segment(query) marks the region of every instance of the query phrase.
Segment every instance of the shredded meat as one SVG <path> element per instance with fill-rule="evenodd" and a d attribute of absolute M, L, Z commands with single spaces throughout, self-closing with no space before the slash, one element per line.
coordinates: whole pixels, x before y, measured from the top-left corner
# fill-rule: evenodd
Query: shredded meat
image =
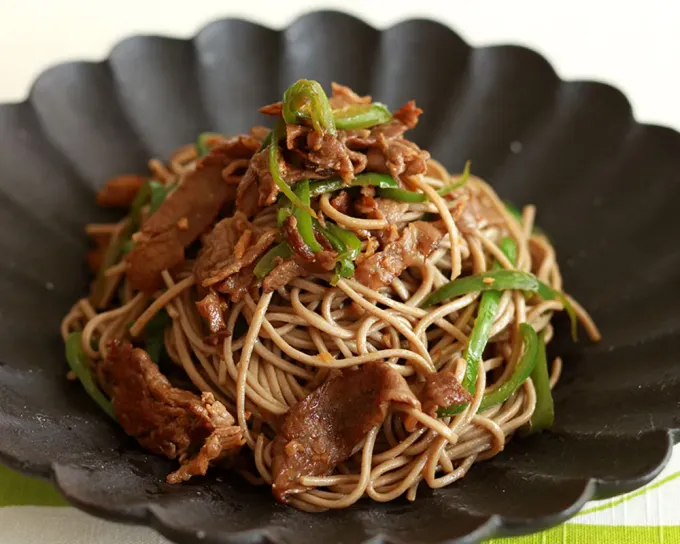
<path fill-rule="evenodd" d="M 189 464 L 185 475 L 182 469 L 168 476 L 168 482 L 180 481 L 194 474 L 204 474 L 210 461 L 219 459 L 237 452 L 244 442 L 241 428 L 233 425 L 235 420 L 222 405 L 209 393 L 200 398 L 192 392 L 173 387 L 145 351 L 115 340 L 110 343 L 108 355 L 100 365 L 99 374 L 105 382 L 104 388 L 111 392 L 112 402 L 117 417 L 125 432 L 136 439 L 146 450 Z M 190 451 L 201 448 L 195 459 L 189 459 Z"/>
<path fill-rule="evenodd" d="M 262 107 L 259 110 L 259 112 L 266 115 L 275 116 L 280 116 L 282 113 L 282 108 L 283 104 L 279 101 Z"/>
<path fill-rule="evenodd" d="M 388 365 L 380 362 L 369 362 L 356 369 L 343 371 L 342 375 L 327 382 L 289 410 L 273 443 L 272 475 L 273 479 L 273 494 L 280 502 L 285 502 L 288 495 L 306 490 L 299 482 L 300 476 L 320 476 L 329 474 L 337 464 L 349 459 L 356 447 L 371 429 L 382 423 L 391 404 L 395 403 L 404 406 L 419 407 L 419 403 L 402 376 Z"/>
<path fill-rule="evenodd" d="M 222 178 L 221 173 L 223 166 L 222 158 L 211 154 L 191 172 L 185 175 L 179 187 L 167 197 L 156 212 L 145 222 L 141 231 L 136 238 L 136 247 L 126 256 L 129 263 L 127 271 L 128 278 L 134 288 L 150 293 L 160 286 L 160 271 L 177 266 L 184 258 L 184 249 L 192 243 L 201 233 L 213 223 L 223 205 L 233 193 L 231 188 Z M 177 223 L 184 217 L 188 228 L 182 230 Z"/>
<path fill-rule="evenodd" d="M 348 151 L 344 143 L 335 136 L 327 133 L 320 137 L 317 132 L 312 131 L 307 134 L 307 145 L 309 149 L 306 156 L 306 161 L 309 166 L 317 172 L 322 171 L 335 171 L 344 181 L 350 182 L 354 175 L 354 166 L 348 155 Z"/>
<path fill-rule="evenodd" d="M 130 206 L 143 183 L 149 178 L 134 174 L 128 174 L 115 177 L 107 181 L 105 185 L 96 193 L 96 201 L 99 206 L 106 207 L 119 207 L 126 208 Z"/>
<path fill-rule="evenodd" d="M 222 314 L 222 302 L 218 294 L 210 293 L 201 300 L 195 303 L 201 316 L 207 319 L 211 333 L 216 333 L 226 328 L 226 326 Z"/>
<path fill-rule="evenodd" d="M 385 159 L 385 165 L 393 178 L 398 179 L 402 174 L 408 176 L 423 174 L 427 172 L 427 161 L 430 157 L 429 153 L 420 149 L 415 143 L 404 139 L 387 139 L 384 135 L 380 135 L 377 140 Z"/>
<path fill-rule="evenodd" d="M 318 264 L 324 270 L 332 270 L 336 264 L 337 252 L 327 249 L 314 253 L 303 239 L 297 227 L 297 219 L 293 216 L 289 216 L 283 223 L 281 227 L 281 231 L 294 253 L 305 262 Z"/>
<path fill-rule="evenodd" d="M 430 255 L 437 247 L 443 235 L 441 231 L 432 223 L 421 221 L 416 221 L 408 225 L 402 232 L 398 240 L 391 242 L 381 251 L 376 253 L 362 261 L 356 268 L 355 279 L 370 288 L 375 289 L 388 285 L 408 267 L 420 263 Z"/>
<path fill-rule="evenodd" d="M 301 263 L 295 258 L 291 258 L 281 262 L 265 277 L 262 284 L 263 292 L 268 293 L 272 292 L 288 284 L 297 277 L 307 276 L 307 271 L 303 263 Z"/>
<path fill-rule="evenodd" d="M 438 408 L 443 407 L 456 406 L 465 404 L 471 401 L 472 397 L 468 391 L 457 381 L 453 373 L 449 371 L 444 371 L 427 375 L 423 388 L 417 396 L 422 404 L 422 411 L 436 418 Z"/>
<path fill-rule="evenodd" d="M 197 283 L 207 287 L 222 282 L 242 269 L 251 265 L 268 250 L 277 237 L 276 229 L 263 229 L 253 226 L 242 212 L 238 211 L 233 216 L 224 219 L 215 225 L 214 229 L 203 238 L 203 246 L 196 261 L 194 271 Z M 252 243 L 246 247 L 242 242 L 245 236 Z"/>
<path fill-rule="evenodd" d="M 230 300 L 235 303 L 241 301 L 250 288 L 255 284 L 254 272 L 255 263 L 243 268 L 242 268 L 236 273 L 231 275 L 216 286 L 218 291 L 229 296 Z"/>
<path fill-rule="evenodd" d="M 204 442 L 197 454 L 192 457 L 182 460 L 180 468 L 167 476 L 167 482 L 172 484 L 187 481 L 193 476 L 201 476 L 206 474 L 211 463 L 222 462 L 235 456 L 245 442 L 243 431 L 240 426 L 234 425 L 235 421 L 234 417 L 229 413 L 224 405 L 215 399 L 212 393 L 203 393 L 200 399 L 206 410 L 214 429 Z"/>
<path fill-rule="evenodd" d="M 413 99 L 394 112 L 393 117 L 404 125 L 409 129 L 413 129 L 417 125 L 419 116 L 423 113 L 422 109 L 417 107 Z"/>
<path fill-rule="evenodd" d="M 332 109 L 340 109 L 349 105 L 362 104 L 371 104 L 371 96 L 361 96 L 357 94 L 350 88 L 344 85 L 339 84 L 335 82 L 331 82 L 332 94 L 329 100 Z"/>
<path fill-rule="evenodd" d="M 340 212 L 346 215 L 350 213 L 352 208 L 352 200 L 349 193 L 343 189 L 335 195 L 330 201 L 331 206 Z"/>

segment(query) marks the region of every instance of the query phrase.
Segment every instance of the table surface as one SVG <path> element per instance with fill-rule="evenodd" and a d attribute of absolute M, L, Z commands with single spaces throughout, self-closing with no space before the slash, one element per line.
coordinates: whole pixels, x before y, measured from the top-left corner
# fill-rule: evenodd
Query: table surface
<path fill-rule="evenodd" d="M 512 43 L 527 46 L 544 54 L 562 78 L 597 80 L 615 85 L 629 97 L 638 120 L 680 129 L 680 74 L 678 56 L 680 49 L 680 1 L 659 0 L 631 3 L 609 1 L 580 0 L 558 3 L 535 0 L 479 0 L 463 2 L 459 0 L 405 2 L 348 0 L 324 2 L 293 0 L 286 1 L 210 2 L 179 3 L 166 0 L 118 0 L 111 2 L 84 0 L 0 0 L 0 51 L 0 102 L 23 100 L 36 76 L 49 65 L 74 59 L 101 60 L 122 37 L 138 33 L 188 37 L 215 18 L 237 16 L 281 28 L 309 9 L 341 9 L 359 16 L 381 28 L 411 17 L 426 17 L 448 24 L 473 45 Z M 91 518 L 71 508 L 22 507 L 0 508 L 0 544 L 19 544 L 42 541 L 58 543 L 157 543 L 168 542 L 148 529 L 116 525 Z M 655 492 L 623 502 L 618 507 L 584 515 L 579 523 L 629 525 L 680 525 L 680 512 L 675 506 L 680 495 L 680 464 L 678 451 Z M 657 530 L 653 542 L 680 542 L 680 531 Z M 589 542 L 571 529 L 553 537 L 562 541 Z M 634 542 L 637 537 L 611 534 L 606 537 L 610 542 Z M 0 486 L 11 482 L 8 473 L 0 471 Z M 22 481 L 16 485 L 33 485 Z"/>

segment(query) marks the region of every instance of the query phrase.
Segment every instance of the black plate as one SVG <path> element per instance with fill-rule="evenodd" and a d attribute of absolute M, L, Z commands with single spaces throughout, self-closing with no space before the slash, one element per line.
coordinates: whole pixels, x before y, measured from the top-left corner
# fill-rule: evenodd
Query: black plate
<path fill-rule="evenodd" d="M 24 472 L 52 479 L 69 500 L 90 513 L 110 519 L 150 525 L 178 542 L 363 542 L 418 543 L 471 542 L 494 535 L 535 531 L 559 523 L 578 511 L 587 500 L 629 491 L 650 481 L 665 465 L 680 427 L 680 291 L 678 281 L 680 266 L 680 135 L 670 129 L 637 124 L 625 97 L 613 87 L 591 82 L 562 82 L 542 56 L 513 45 L 472 49 L 449 29 L 431 21 L 411 20 L 382 31 L 344 14 L 323 12 L 306 15 L 281 32 L 232 18 L 209 25 L 192 40 L 137 36 L 119 43 L 105 63 L 71 63 L 49 69 L 38 78 L 26 102 L 0 106 L 0 460 Z M 553 433 L 514 442 L 494 460 L 476 465 L 462 482 L 436 493 L 421 489 L 414 505 L 402 500 L 380 505 L 365 500 L 345 511 L 309 515 L 274 503 L 268 489 L 251 488 L 229 473 L 173 487 L 163 483 L 171 463 L 146 454 L 103 416 L 78 386 L 63 379 L 66 371 L 58 328 L 61 317 L 86 288 L 84 223 L 104 218 L 94 203 L 93 192 L 109 175 L 144 170 L 148 156 L 163 156 L 207 129 L 234 134 L 263 121 L 256 108 L 278 98 L 286 86 L 299 77 L 342 82 L 394 106 L 414 97 L 426 112 L 413 138 L 450 168 L 460 170 L 466 158 L 505 198 L 538 204 L 538 220 L 556 244 L 568 290 L 587 305 L 603 329 L 603 343 L 571 345 L 563 322 L 552 350 L 565 356 L 564 376 L 556 392 L 557 420 Z"/>

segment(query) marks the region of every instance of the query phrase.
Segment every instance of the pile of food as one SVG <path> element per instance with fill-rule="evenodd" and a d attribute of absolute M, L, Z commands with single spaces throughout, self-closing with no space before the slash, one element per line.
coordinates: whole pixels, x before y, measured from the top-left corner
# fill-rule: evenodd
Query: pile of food
<path fill-rule="evenodd" d="M 97 195 L 99 205 L 128 208 L 128 214 L 117 223 L 87 225 L 96 246 L 86 257 L 96 276 L 88 296 L 78 301 L 61 323 L 71 378 L 78 379 L 96 402 L 148 451 L 177 460 L 179 467 L 166 479 L 173 484 L 207 472 L 211 466 L 227 466 L 255 484 L 270 484 L 276 499 L 309 511 L 346 507 L 363 497 L 386 502 L 403 495 L 414 501 L 420 482 L 437 489 L 461 479 L 475 462 L 497 455 L 516 432 L 535 432 L 551 426 L 553 419 L 552 387 L 560 375 L 561 359 L 547 363 L 545 345 L 553 338 L 552 313 L 566 309 L 575 334 L 578 319 L 594 341 L 600 336 L 586 312 L 564 292 L 555 253 L 547 236 L 534 226 L 534 206 L 519 211 L 502 202 L 487 183 L 471 175 L 467 164 L 462 174 L 452 175 L 404 135 L 416 125 L 422 112 L 412 100 L 396 111 L 334 83 L 330 99 L 316 81 L 299 80 L 286 91 L 282 100 L 259 110 L 274 120 L 273 129 L 254 127 L 250 133 L 229 138 L 208 132 L 174 153 L 167 164 L 151 159 L 151 176 L 123 175 L 110 180 Z"/>

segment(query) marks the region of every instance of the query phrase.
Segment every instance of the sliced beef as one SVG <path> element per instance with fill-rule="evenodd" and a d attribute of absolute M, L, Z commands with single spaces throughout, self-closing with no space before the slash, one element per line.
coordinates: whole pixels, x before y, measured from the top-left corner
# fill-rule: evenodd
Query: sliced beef
<path fill-rule="evenodd" d="M 212 224 L 224 204 L 233 194 L 233 189 L 222 178 L 221 172 L 224 166 L 223 157 L 211 154 L 192 171 L 187 173 L 177 189 L 169 195 L 159 208 L 145 223 L 140 233 L 136 237 L 136 246 L 128 255 L 129 266 L 127 270 L 127 276 L 133 287 L 142 291 L 151 292 L 158 288 L 161 283 L 160 273 L 179 264 L 184 259 L 184 249 Z"/>
<path fill-rule="evenodd" d="M 393 117 L 409 129 L 413 129 L 417 125 L 419 117 L 423 112 L 422 109 L 417 107 L 413 99 L 394 112 Z"/>
<path fill-rule="evenodd" d="M 240 302 L 245 296 L 248 291 L 255 283 L 254 271 L 255 263 L 254 263 L 246 267 L 242 268 L 236 273 L 231 275 L 221 282 L 216 285 L 216 289 L 221 293 L 228 295 L 230 300 L 235 303 Z"/>
<path fill-rule="evenodd" d="M 262 107 L 259 110 L 259 112 L 266 115 L 275 116 L 280 116 L 282 113 L 282 108 L 283 104 L 279 101 Z"/>
<path fill-rule="evenodd" d="M 263 229 L 253 226 L 242 212 L 238 211 L 233 216 L 224 219 L 215 225 L 214 229 L 203 238 L 203 246 L 196 261 L 194 271 L 197 283 L 205 287 L 211 286 L 222 282 L 230 276 L 237 273 L 243 268 L 251 265 L 266 252 L 275 240 L 277 235 L 276 229 Z"/>
<path fill-rule="evenodd" d="M 173 387 L 144 350 L 135 348 L 128 343 L 122 344 L 117 340 L 110 343 L 108 356 L 100 365 L 98 374 L 104 382 L 103 389 L 110 391 L 112 403 L 117 417 L 125 432 L 136 439 L 144 448 L 153 453 L 164 455 L 171 459 L 179 458 L 181 462 L 187 461 L 192 451 L 200 449 L 199 456 L 203 455 L 203 448 L 210 445 L 210 451 L 205 453 L 206 462 L 200 461 L 187 477 L 193 474 L 205 474 L 209 460 L 215 460 L 237 451 L 244 442 L 241 429 L 234 426 L 234 419 L 222 404 L 216 401 L 210 393 L 201 398 L 189 391 Z M 231 440 L 223 440 L 219 437 L 230 435 Z M 168 481 L 179 481 L 170 474 Z"/>
<path fill-rule="evenodd" d="M 441 407 L 458 406 L 471 402 L 472 397 L 468 391 L 460 384 L 451 371 L 444 371 L 427 375 L 424 386 L 418 395 L 423 411 L 435 418 L 437 410 Z"/>
<path fill-rule="evenodd" d="M 245 441 L 241 427 L 234 424 L 235 420 L 222 403 L 216 401 L 212 393 L 203 393 L 201 399 L 210 420 L 214 428 L 210 435 L 206 438 L 197 454 L 181 461 L 181 465 L 178 470 L 168 475 L 167 482 L 172 484 L 187 481 L 193 476 L 202 476 L 206 474 L 208 469 L 211 464 L 221 463 L 228 459 L 234 458 Z"/>
<path fill-rule="evenodd" d="M 327 133 L 320 137 L 317 132 L 312 131 L 307 134 L 307 144 L 308 150 L 306 156 L 306 164 L 316 172 L 320 172 L 333 171 L 347 182 L 352 181 L 354 174 L 354 166 L 348 154 L 348 151 L 344 143 L 335 136 Z"/>
<path fill-rule="evenodd" d="M 352 200 L 350 195 L 348 191 L 342 190 L 337 193 L 330 200 L 330 204 L 337 210 L 341 213 L 347 215 L 351 213 L 352 207 Z"/>
<path fill-rule="evenodd" d="M 331 82 L 332 94 L 329 100 L 332 109 L 340 109 L 349 105 L 364 104 L 371 104 L 371 96 L 361 96 L 357 94 L 350 88 L 344 85 L 339 84 L 335 82 Z"/>
<path fill-rule="evenodd" d="M 425 174 L 427 170 L 427 162 L 431 155 L 426 151 L 422 150 L 413 142 L 403 139 L 387 139 L 384 135 L 380 135 L 377 140 L 379 146 L 383 154 L 385 161 L 385 165 L 391 176 L 396 179 L 403 175 L 406 176 Z"/>
<path fill-rule="evenodd" d="M 223 304 L 218 294 L 212 292 L 196 303 L 197 308 L 201 316 L 207 320 L 211 333 L 216 333 L 226 328 L 226 325 L 222 314 Z"/>
<path fill-rule="evenodd" d="M 211 155 L 222 157 L 228 161 L 232 160 L 249 159 L 258 151 L 261 145 L 261 141 L 253 135 L 239 135 L 220 142 L 220 143 L 211 149 Z"/>
<path fill-rule="evenodd" d="M 297 258 L 290 258 L 278 264 L 264 279 L 262 283 L 262 288 L 264 293 L 269 293 L 287 285 L 292 281 L 298 277 L 302 277 L 307 275 L 307 271 L 303 263 L 299 262 Z"/>
<path fill-rule="evenodd" d="M 273 444 L 272 459 L 273 495 L 283 503 L 288 496 L 306 490 L 299 482 L 300 476 L 320 476 L 330 474 L 336 465 L 348 459 L 370 430 L 383 422 L 389 408 L 393 403 L 405 406 L 418 407 L 419 403 L 402 376 L 388 365 L 380 362 L 372 362 L 361 365 L 358 369 L 343 371 L 342 375 L 327 382 L 288 411 Z"/>
<path fill-rule="evenodd" d="M 133 174 L 128 174 L 119 176 L 109 179 L 103 187 L 96 193 L 96 201 L 99 206 L 106 207 L 117 207 L 126 208 L 130 206 L 141 187 L 148 178 L 148 176 L 144 176 Z"/>
<path fill-rule="evenodd" d="M 388 243 L 385 248 L 362 261 L 356 268 L 355 279 L 370 288 L 375 289 L 388 285 L 408 267 L 420 263 L 429 256 L 438 246 L 439 242 L 443 236 L 442 232 L 432 223 L 421 221 L 415 221 L 404 228 L 398 240 Z"/>
<path fill-rule="evenodd" d="M 324 270 L 332 270 L 335 265 L 337 257 L 337 252 L 327 249 L 314 253 L 303 239 L 297 227 L 297 219 L 293 216 L 289 216 L 283 223 L 281 227 L 281 231 L 294 253 L 305 262 L 318 264 Z"/>

